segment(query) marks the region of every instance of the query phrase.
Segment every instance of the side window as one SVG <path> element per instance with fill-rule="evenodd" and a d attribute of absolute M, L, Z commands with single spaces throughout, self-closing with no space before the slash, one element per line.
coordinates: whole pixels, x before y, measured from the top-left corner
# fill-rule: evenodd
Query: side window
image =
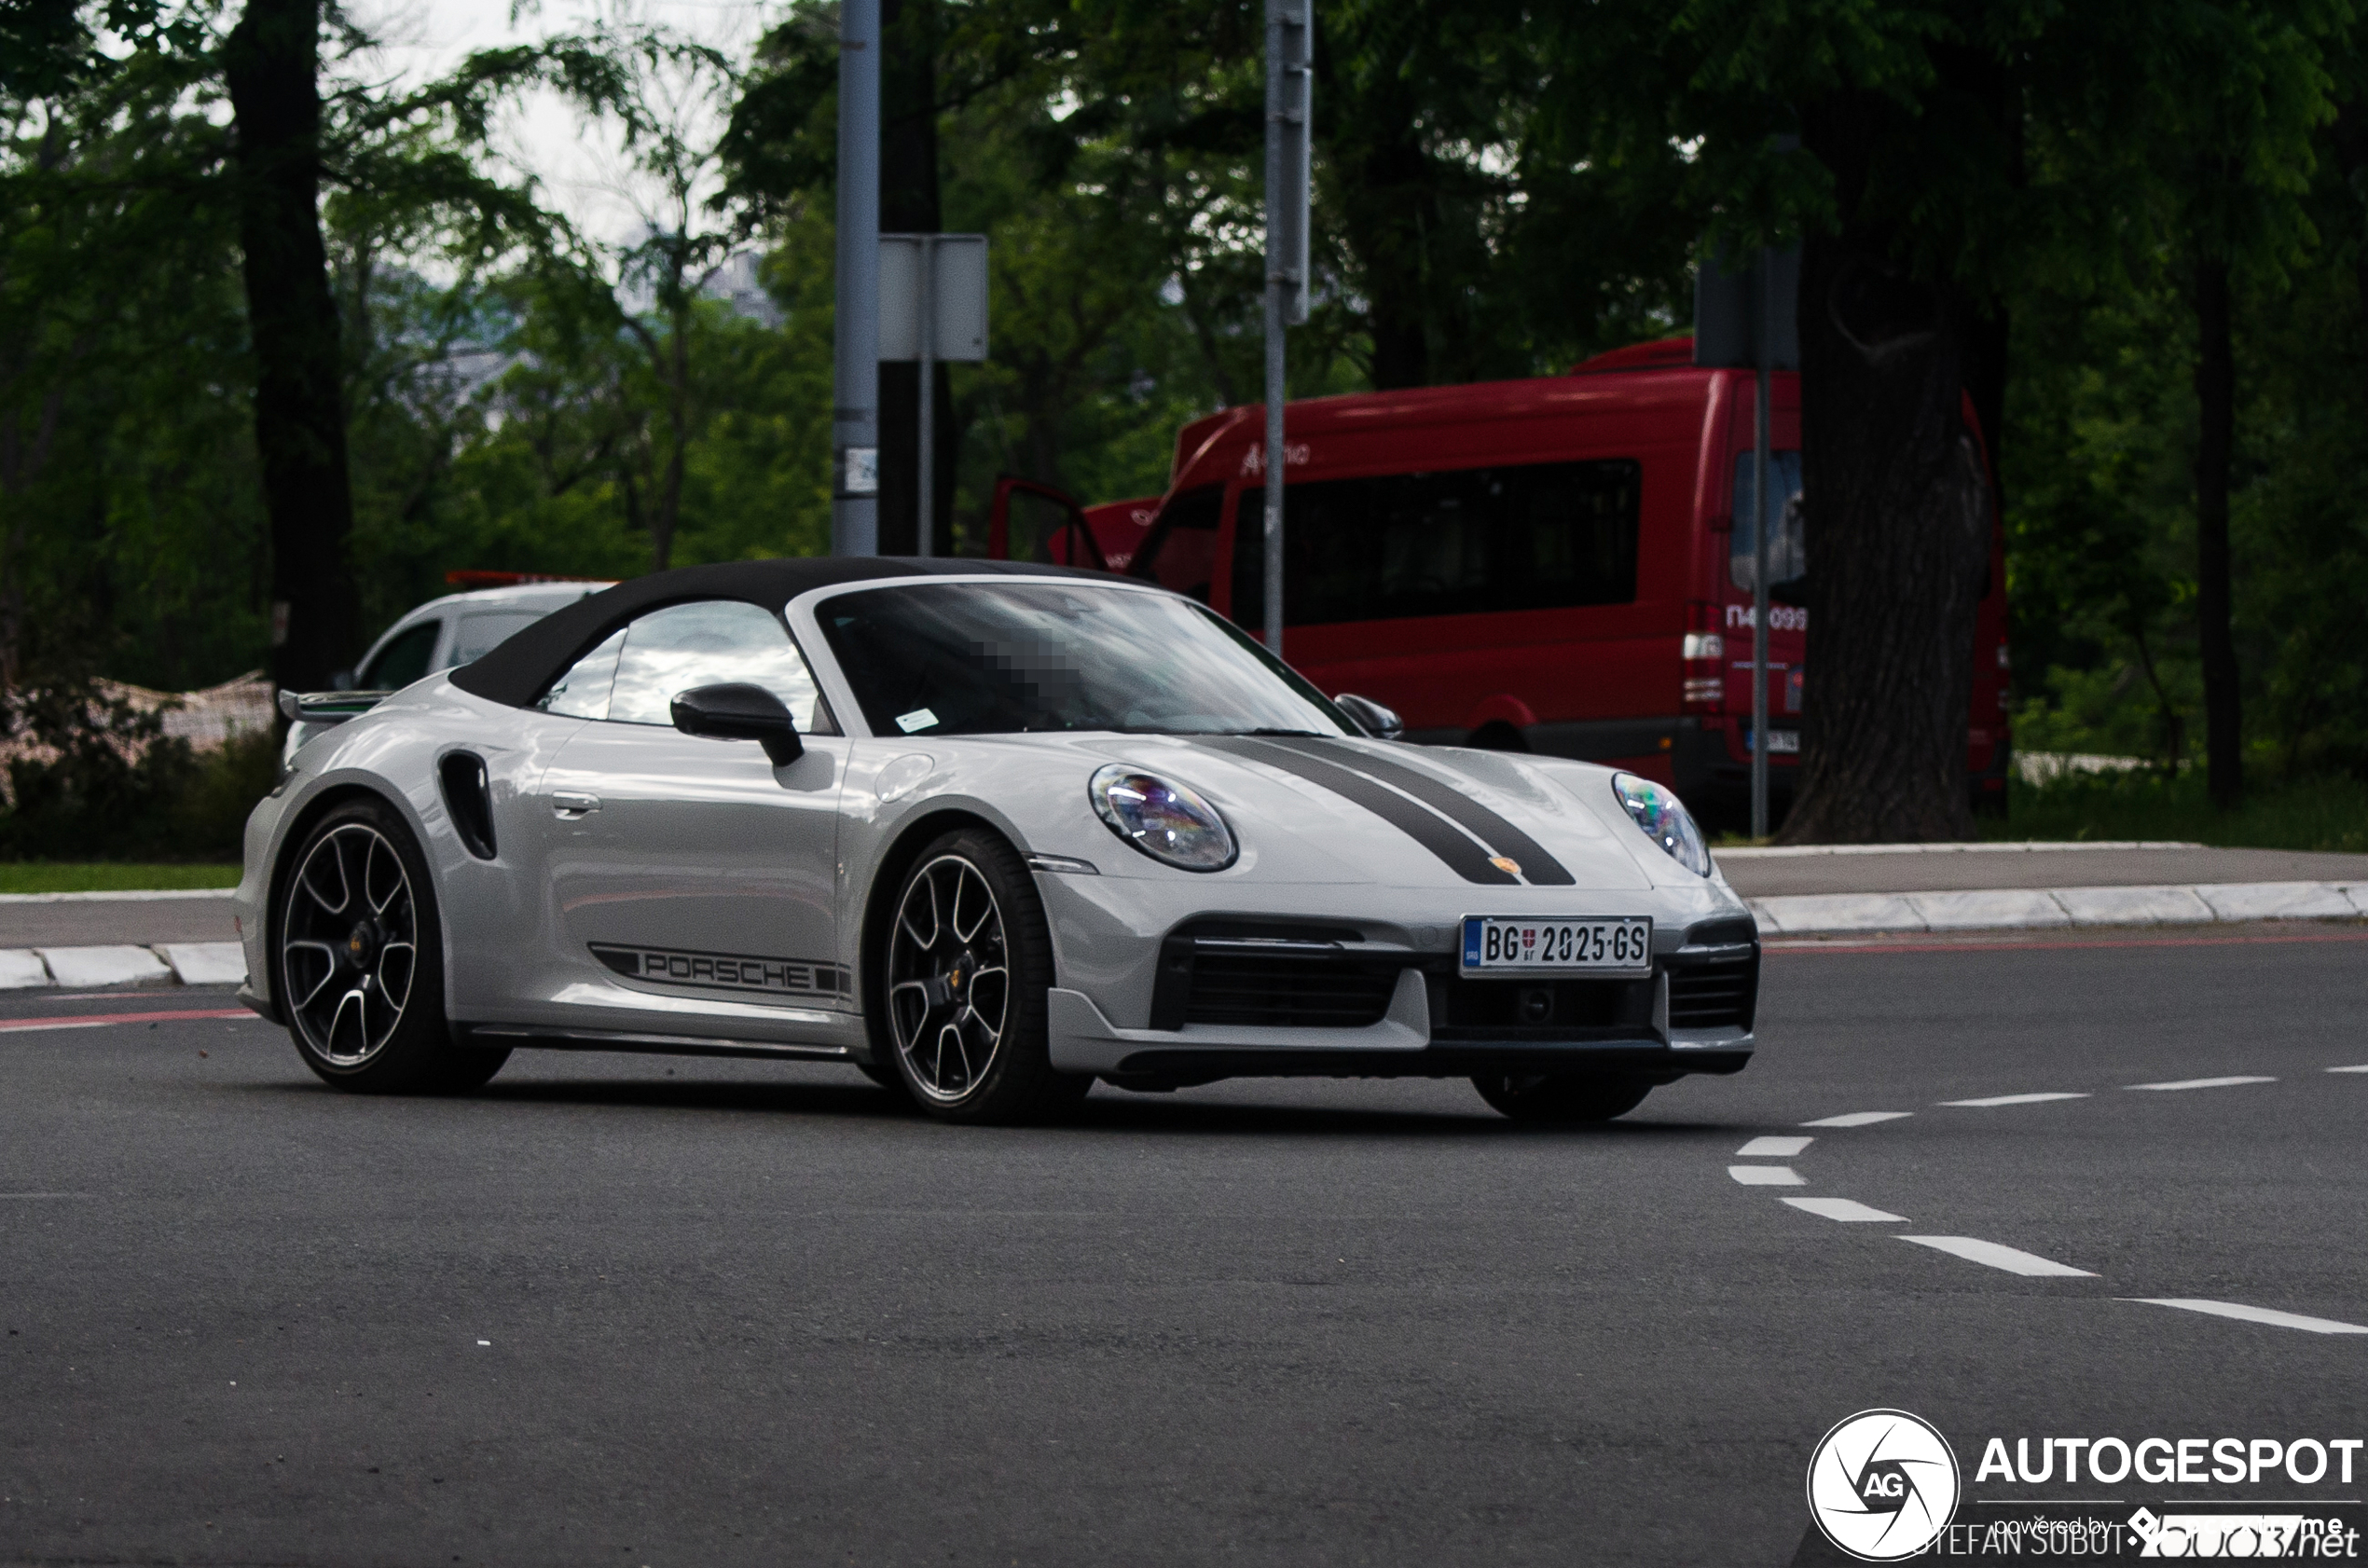
<path fill-rule="evenodd" d="M 1756 565 L 1755 522 L 1769 524 L 1769 575 L 1771 590 L 1800 585 L 1808 574 L 1802 504 L 1802 459 L 1798 450 L 1774 450 L 1769 453 L 1769 494 L 1766 507 L 1756 508 L 1752 504 L 1755 468 L 1755 453 L 1744 451 L 1736 459 L 1732 531 L 1730 537 L 1730 580 L 1737 588 L 1752 591 Z"/>
<path fill-rule="evenodd" d="M 615 671 L 626 632 L 619 630 L 582 657 L 549 688 L 534 706 L 545 711 L 565 716 L 592 719 L 606 719 Z"/>
<path fill-rule="evenodd" d="M 359 685 L 365 690 L 399 690 L 425 677 L 443 622 L 432 618 L 403 632 L 379 653 L 360 676 Z"/>
<path fill-rule="evenodd" d="M 1222 486 L 1205 486 L 1181 493 L 1165 506 L 1130 567 L 1130 575 L 1150 579 L 1206 604 L 1210 601 L 1218 546 L 1223 493 Z"/>
<path fill-rule="evenodd" d="M 807 732 L 817 731 L 820 705 L 812 675 L 778 617 L 754 604 L 729 600 L 709 600 L 671 606 L 638 617 L 625 629 L 604 718 L 613 722 L 670 726 L 672 696 L 685 690 L 719 683 L 752 683 L 776 694 Z"/>
<path fill-rule="evenodd" d="M 1629 459 L 1385 475 L 1296 484 L 1286 488 L 1286 612 L 1290 624 L 1303 626 L 1439 615 L 1628 603 L 1635 600 L 1642 468 Z M 1262 516 L 1263 488 L 1241 492 L 1236 538 L 1232 584 L 1234 621 L 1255 631 L 1262 628 L 1264 562 L 1253 520 Z"/>

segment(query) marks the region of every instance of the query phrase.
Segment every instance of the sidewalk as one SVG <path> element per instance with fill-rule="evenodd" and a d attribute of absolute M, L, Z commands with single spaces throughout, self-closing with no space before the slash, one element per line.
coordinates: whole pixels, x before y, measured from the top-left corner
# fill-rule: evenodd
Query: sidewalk
<path fill-rule="evenodd" d="M 79 987 L 238 984 L 245 976 L 228 890 L 0 895 L 0 991 L 51 986 Z"/>
<path fill-rule="evenodd" d="M 1729 849 L 1714 853 L 1730 882 L 1751 903 L 1765 934 L 1907 932 L 2368 917 L 2368 856 L 2210 847 L 2186 844 L 1943 845 Z"/>

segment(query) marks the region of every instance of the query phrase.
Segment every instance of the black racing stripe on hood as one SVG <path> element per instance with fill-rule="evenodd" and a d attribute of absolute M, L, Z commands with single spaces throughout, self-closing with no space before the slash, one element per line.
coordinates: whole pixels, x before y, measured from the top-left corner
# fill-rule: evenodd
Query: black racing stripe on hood
<path fill-rule="evenodd" d="M 1518 886 L 1518 879 L 1491 863 L 1487 851 L 1425 807 L 1360 774 L 1260 737 L 1196 736 L 1189 737 L 1197 744 L 1284 770 L 1352 801 L 1402 831 L 1467 881 L 1484 885 Z"/>
<path fill-rule="evenodd" d="M 1517 861 L 1530 884 L 1545 886 L 1575 886 L 1575 877 L 1541 846 L 1510 821 L 1453 787 L 1412 767 L 1335 741 L 1292 738 L 1277 738 L 1273 744 L 1317 755 L 1371 776 L 1411 795 L 1453 820 L 1499 853 Z"/>

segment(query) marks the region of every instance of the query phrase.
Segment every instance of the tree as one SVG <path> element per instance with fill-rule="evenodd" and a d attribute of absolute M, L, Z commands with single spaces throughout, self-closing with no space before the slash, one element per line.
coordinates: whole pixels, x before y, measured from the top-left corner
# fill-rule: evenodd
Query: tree
<path fill-rule="evenodd" d="M 1783 836 L 1791 841 L 1961 838 L 1973 828 L 1962 774 L 1973 614 L 1985 568 L 1989 495 L 1964 406 L 2003 402 L 2009 298 L 2036 278 L 2125 271 L 2160 208 L 2161 185 L 2135 153 L 2193 131 L 2177 105 L 2207 80 L 2234 94 L 2262 60 L 2222 48 L 2242 0 L 2141 7 L 2106 0 L 2071 8 L 2011 0 L 1810 0 L 1777 7 L 1739 0 L 1690 0 L 1673 24 L 1646 5 L 1597 7 L 1569 21 L 1558 53 L 1560 91 L 1617 98 L 1607 148 L 1631 147 L 1652 131 L 1687 150 L 1695 199 L 1722 237 L 1755 241 L 1797 231 L 1806 240 L 1799 299 L 1808 539 L 1815 567 L 1801 777 Z M 2272 157 L 2319 113 L 2306 91 L 2276 97 L 2232 154 L 2241 162 Z M 2046 137 L 2092 153 L 2033 171 L 2026 147 Z M 1798 133 L 1802 155 L 1776 152 L 1779 132 Z M 1995 458 L 2001 432 L 1994 421 L 1980 433 Z"/>
<path fill-rule="evenodd" d="M 2317 38 L 2302 23 L 2327 21 L 2305 7 L 2234 2 L 2194 14 L 2196 52 L 2184 55 L 2160 83 L 2162 116 L 2173 132 L 2159 144 L 2155 169 L 2181 241 L 2173 253 L 2188 272 L 2198 338 L 2194 378 L 2198 423 L 2195 468 L 2199 625 L 2210 797 L 2223 811 L 2238 805 L 2243 791 L 2241 680 L 2233 624 L 2235 574 L 2230 534 L 2230 497 L 2238 393 L 2233 337 L 2232 276 L 2249 273 L 2278 277 L 2306 251 L 2311 233 L 2301 201 L 2310 185 L 2313 129 L 2332 116 Z"/>
<path fill-rule="evenodd" d="M 223 67 L 235 115 L 241 248 L 256 369 L 255 420 L 272 541 L 274 616 L 286 618 L 276 672 L 283 686 L 318 689 L 358 650 L 357 600 L 346 553 L 352 520 L 343 392 L 341 333 L 319 220 L 321 176 L 320 0 L 249 0 L 223 49 Z"/>

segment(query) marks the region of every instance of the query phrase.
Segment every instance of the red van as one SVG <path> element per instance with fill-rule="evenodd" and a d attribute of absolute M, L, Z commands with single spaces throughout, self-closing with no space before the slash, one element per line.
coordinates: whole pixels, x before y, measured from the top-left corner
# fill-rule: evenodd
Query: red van
<path fill-rule="evenodd" d="M 1605 353 L 1560 377 L 1315 399 L 1289 406 L 1286 447 L 1286 657 L 1327 693 L 1358 692 L 1397 710 L 1411 740 L 1533 751 L 1608 763 L 1671 784 L 1700 811 L 1728 818 L 1747 806 L 1751 716 L 1753 375 L 1693 366 L 1690 338 L 1672 338 Z M 1045 488 L 1004 480 L 990 522 L 990 555 L 1096 565 L 1153 579 L 1201 599 L 1255 632 L 1262 622 L 1263 409 L 1255 406 L 1221 411 L 1183 428 L 1165 496 L 1085 510 Z M 1801 544 L 1797 376 L 1779 375 L 1772 390 L 1769 685 L 1771 796 L 1788 799 L 1797 763 L 1807 611 L 1797 603 L 1809 570 Z M 1997 531 L 1977 628 L 1967 771 L 1977 805 L 2003 809 L 2009 750 L 2003 530 Z"/>

